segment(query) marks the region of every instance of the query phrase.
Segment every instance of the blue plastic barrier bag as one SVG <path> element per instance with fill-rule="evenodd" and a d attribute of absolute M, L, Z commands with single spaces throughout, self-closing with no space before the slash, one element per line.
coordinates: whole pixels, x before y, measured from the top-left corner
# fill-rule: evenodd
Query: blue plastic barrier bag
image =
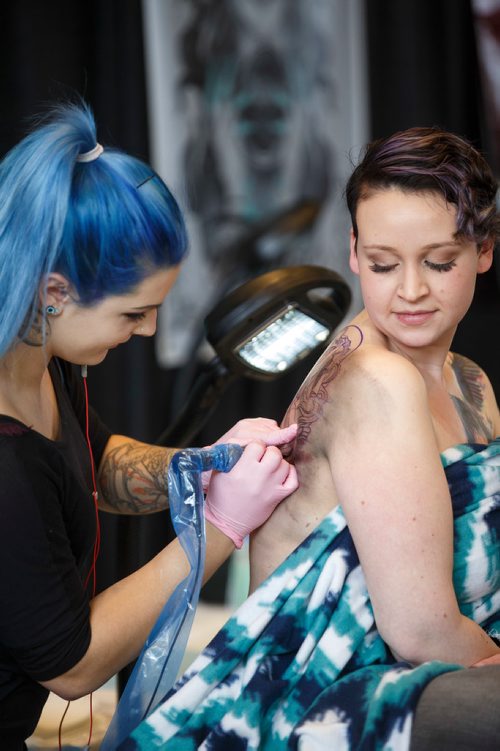
<path fill-rule="evenodd" d="M 105 737 L 101 745 L 101 751 L 114 751 L 149 714 L 156 709 L 175 682 L 182 661 L 198 601 L 203 576 L 206 543 L 203 506 L 204 500 L 201 473 L 207 470 L 229 471 L 240 458 L 243 448 L 233 444 L 222 444 L 206 449 L 185 449 L 175 454 L 171 461 L 167 477 L 170 512 L 174 528 L 190 565 L 190 571 L 186 578 L 178 585 L 166 603 L 144 646 L 126 686 Z"/>

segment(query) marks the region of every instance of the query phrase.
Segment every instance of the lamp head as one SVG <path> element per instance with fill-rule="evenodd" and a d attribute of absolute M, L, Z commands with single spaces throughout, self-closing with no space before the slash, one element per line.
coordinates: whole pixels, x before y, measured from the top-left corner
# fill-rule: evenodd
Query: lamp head
<path fill-rule="evenodd" d="M 286 372 L 317 348 L 324 348 L 347 312 L 351 299 L 350 289 L 345 281 L 333 270 L 317 266 L 304 265 L 277 269 L 250 280 L 228 294 L 211 312 L 205 320 L 206 337 L 230 372 L 261 380 L 271 380 Z"/>

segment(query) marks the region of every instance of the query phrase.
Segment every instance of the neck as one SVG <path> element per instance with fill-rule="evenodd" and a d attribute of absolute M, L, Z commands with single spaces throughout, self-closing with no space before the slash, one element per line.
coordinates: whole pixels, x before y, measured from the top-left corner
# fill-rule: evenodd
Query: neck
<path fill-rule="evenodd" d="M 57 405 L 50 375 L 47 368 L 47 353 L 41 348 L 34 348 L 24 344 L 20 344 L 0 360 L 0 412 L 15 418 L 49 438 L 53 439 L 57 436 L 58 426 L 58 414 Z"/>
<path fill-rule="evenodd" d="M 440 340 L 428 346 L 420 347 L 409 347 L 396 342 L 374 325 L 365 308 L 352 322 L 359 325 L 365 333 L 369 332 L 370 340 L 385 348 L 406 358 L 415 366 L 422 376 L 428 387 L 444 386 L 444 375 L 447 369 L 446 364 L 449 351 L 456 329 L 443 334 Z"/>
<path fill-rule="evenodd" d="M 390 350 L 403 356 L 411 362 L 419 371 L 428 387 L 432 388 L 439 387 L 446 387 L 445 377 L 446 375 L 446 367 L 453 338 L 454 332 L 428 347 L 418 347 L 412 348 L 399 345 L 388 340 L 387 345 Z"/>
<path fill-rule="evenodd" d="M 36 347 L 27 345 L 23 343 L 20 343 L 8 352 L 4 357 L 0 359 L 0 385 L 9 388 L 23 390 L 33 388 L 37 389 L 42 381 L 46 372 L 50 357 L 43 347 Z"/>
<path fill-rule="evenodd" d="M 444 370 L 449 350 L 423 351 L 418 349 L 414 351 L 401 349 L 393 346 L 390 350 L 400 354 L 409 360 L 417 369 L 420 373 L 428 387 L 444 386 Z"/>

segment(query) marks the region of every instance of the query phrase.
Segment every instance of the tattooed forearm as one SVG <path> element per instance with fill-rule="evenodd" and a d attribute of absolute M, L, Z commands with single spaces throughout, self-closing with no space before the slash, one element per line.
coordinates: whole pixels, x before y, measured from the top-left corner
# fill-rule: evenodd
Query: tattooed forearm
<path fill-rule="evenodd" d="M 283 425 L 287 425 L 296 421 L 298 425 L 298 433 L 294 444 L 286 458 L 292 460 L 296 458 L 301 447 L 305 445 L 310 435 L 313 425 L 321 416 L 325 405 L 329 399 L 329 385 L 339 374 L 342 363 L 346 357 L 360 346 L 363 340 L 362 330 L 355 324 L 347 327 L 335 338 L 311 371 L 294 398 L 284 418 Z"/>
<path fill-rule="evenodd" d="M 149 513 L 164 509 L 168 506 L 167 491 L 167 471 L 170 460 L 175 450 L 142 444 L 131 441 L 121 443 L 107 452 L 100 468 L 99 479 L 102 497 L 100 505 L 105 509 L 116 512 L 128 514 Z"/>

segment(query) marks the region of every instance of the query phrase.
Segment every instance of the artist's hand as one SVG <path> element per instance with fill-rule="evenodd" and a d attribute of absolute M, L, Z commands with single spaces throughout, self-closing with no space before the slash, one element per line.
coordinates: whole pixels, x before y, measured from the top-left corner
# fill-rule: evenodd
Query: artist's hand
<path fill-rule="evenodd" d="M 280 428 L 276 421 L 272 419 L 264 418 L 249 418 L 240 420 L 220 438 L 216 441 L 214 445 L 225 443 L 235 443 L 244 446 L 253 441 L 258 441 L 263 443 L 267 446 L 280 446 L 294 440 L 297 432 L 297 425 L 293 424 L 285 428 Z"/>
<path fill-rule="evenodd" d="M 247 445 L 241 457 L 229 473 L 213 472 L 205 502 L 205 515 L 207 520 L 232 539 L 236 547 L 241 547 L 243 540 L 247 535 L 266 521 L 278 504 L 298 487 L 297 475 L 294 467 L 284 460 L 279 449 L 273 446 L 267 447 L 262 443 L 252 442 Z"/>
<path fill-rule="evenodd" d="M 280 428 L 277 422 L 273 419 L 263 418 L 247 418 L 239 421 L 212 445 L 216 445 L 226 443 L 234 443 L 242 446 L 246 446 L 253 441 L 257 441 L 261 442 L 267 446 L 284 446 L 294 441 L 297 433 L 297 424 L 292 424 L 284 428 Z M 211 471 L 202 472 L 202 481 L 203 489 L 206 491 L 209 485 L 211 475 Z"/>

